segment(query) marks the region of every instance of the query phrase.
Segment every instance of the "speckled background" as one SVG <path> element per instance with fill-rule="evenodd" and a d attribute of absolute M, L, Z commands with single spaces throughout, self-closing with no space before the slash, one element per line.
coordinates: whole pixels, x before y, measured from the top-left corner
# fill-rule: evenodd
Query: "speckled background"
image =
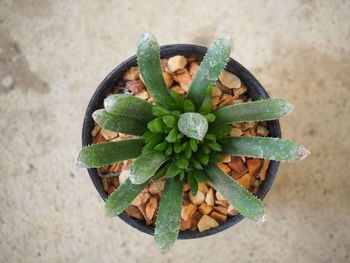
<path fill-rule="evenodd" d="M 350 262 L 350 205 L 350 160 L 349 134 L 350 126 L 350 1 L 134 1 L 93 1 L 1 0 L 0 5 L 0 220 L 0 262 L 7 262 L 338 262 Z M 211 237 L 189 241 L 178 241 L 168 255 L 161 256 L 154 246 L 152 237 L 141 233 L 116 218 L 107 218 L 104 214 L 104 207 L 85 170 L 75 168 L 73 161 L 80 147 L 82 118 L 90 97 L 105 75 L 113 68 L 136 51 L 136 42 L 141 33 L 146 30 L 153 31 L 161 44 L 186 43 L 208 45 L 222 34 L 230 35 L 234 41 L 232 56 L 250 70 L 261 82 L 273 97 L 285 97 L 295 105 L 295 113 L 282 120 L 283 136 L 304 144 L 311 149 L 312 155 L 301 163 L 281 165 L 277 180 L 264 202 L 267 208 L 267 222 L 258 224 L 245 220 L 235 227 Z"/>

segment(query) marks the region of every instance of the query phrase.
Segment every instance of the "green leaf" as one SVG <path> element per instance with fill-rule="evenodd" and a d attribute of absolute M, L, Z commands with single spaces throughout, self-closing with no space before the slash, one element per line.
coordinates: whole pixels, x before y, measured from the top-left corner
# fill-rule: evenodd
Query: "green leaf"
<path fill-rule="evenodd" d="M 175 162 L 173 162 L 169 167 L 167 170 L 165 177 L 167 178 L 171 178 L 177 176 L 175 175 L 181 174 L 179 173 L 183 170 L 181 169 L 180 169 L 177 167 Z"/>
<path fill-rule="evenodd" d="M 195 112 L 195 107 L 193 103 L 192 102 L 192 101 L 186 99 L 184 102 L 184 111 L 187 112 Z"/>
<path fill-rule="evenodd" d="M 165 151 L 168 145 L 169 144 L 165 141 L 164 141 L 160 143 L 154 147 L 154 150 L 161 151 L 161 152 Z"/>
<path fill-rule="evenodd" d="M 194 152 L 196 152 L 198 150 L 198 146 L 195 140 L 196 139 L 190 138 L 189 142 L 191 150 Z"/>
<path fill-rule="evenodd" d="M 142 136 L 145 140 L 146 144 L 147 143 L 152 139 L 153 139 L 154 133 L 150 132 L 152 131 L 147 130 Z"/>
<path fill-rule="evenodd" d="M 209 114 L 211 112 L 212 108 L 211 96 L 205 96 L 205 97 L 201 106 L 199 112 L 200 113 L 203 115 Z"/>
<path fill-rule="evenodd" d="M 157 133 L 159 134 L 153 134 L 152 138 L 151 138 L 143 148 L 142 150 L 142 154 L 146 153 L 147 152 L 152 151 L 157 144 L 162 140 L 163 136 L 164 135 Z"/>
<path fill-rule="evenodd" d="M 217 165 L 213 164 L 205 168 L 205 171 L 209 179 L 212 184 L 225 198 L 227 200 L 244 216 L 252 220 L 260 222 L 264 221 L 265 216 L 264 211 L 264 207 L 261 201 L 248 191 L 246 190 L 237 183 L 228 175 L 224 172 L 217 166 Z"/>
<path fill-rule="evenodd" d="M 215 121 L 216 117 L 214 114 L 210 113 L 206 115 L 205 116 L 205 117 L 209 123 L 211 123 Z"/>
<path fill-rule="evenodd" d="M 178 127 L 180 131 L 188 137 L 193 138 L 200 140 L 202 140 L 204 137 L 208 129 L 208 123 L 207 121 L 201 114 L 197 113 L 185 113 L 180 116 L 180 118 L 178 122 Z"/>
<path fill-rule="evenodd" d="M 293 106 L 289 102 L 284 99 L 269 99 L 267 100 L 257 101 L 228 106 L 220 107 L 215 111 L 216 120 L 214 122 L 210 127 L 217 127 L 226 124 L 237 122 L 257 121 L 270 120 L 281 118 L 287 115 L 293 111 Z"/>
<path fill-rule="evenodd" d="M 217 143 L 212 141 L 208 141 L 206 144 L 208 147 L 215 151 L 221 151 L 222 149 L 221 145 Z"/>
<path fill-rule="evenodd" d="M 191 174 L 188 174 L 187 179 L 188 177 L 188 182 L 190 185 L 190 191 L 194 197 L 195 195 L 196 197 L 198 190 L 198 183 L 196 179 L 193 175 L 194 174 L 189 173 Z"/>
<path fill-rule="evenodd" d="M 243 156 L 259 158 L 274 160 L 279 161 L 285 161 L 289 162 L 298 161 L 303 159 L 307 157 L 310 153 L 305 147 L 296 143 L 291 141 L 278 138 L 260 137 L 255 137 L 251 136 L 247 137 L 244 136 L 240 137 L 228 137 L 226 140 L 226 144 L 222 145 L 223 149 L 223 153 L 238 156 Z"/>
<path fill-rule="evenodd" d="M 200 183 L 204 183 L 209 181 L 209 178 L 208 177 L 203 171 L 199 170 L 194 170 L 189 173 L 193 174 L 191 175 L 195 177 L 199 184 Z"/>
<path fill-rule="evenodd" d="M 169 156 L 170 155 L 171 155 L 173 151 L 173 147 L 172 144 L 169 144 L 166 149 L 165 151 L 165 155 Z"/>
<path fill-rule="evenodd" d="M 182 144 L 181 146 L 180 142 L 176 142 L 173 146 L 174 152 L 176 153 L 180 153 L 180 152 L 182 148 Z"/>
<path fill-rule="evenodd" d="M 171 114 L 171 112 L 164 108 L 158 105 L 154 105 L 152 108 L 152 112 L 154 116 L 156 116 L 160 117 L 165 116 Z"/>
<path fill-rule="evenodd" d="M 157 118 L 153 120 L 147 124 L 148 129 L 153 132 L 160 132 L 160 133 L 165 131 L 164 122 L 163 124 L 162 118 Z"/>
<path fill-rule="evenodd" d="M 203 153 L 208 154 L 209 154 L 211 150 L 210 149 L 209 147 L 204 144 L 201 144 L 200 148 Z"/>
<path fill-rule="evenodd" d="M 208 164 L 209 160 L 209 155 L 205 153 L 201 152 L 198 152 L 197 151 L 196 156 L 201 164 L 205 165 L 204 166 Z"/>
<path fill-rule="evenodd" d="M 147 180 L 145 183 L 141 184 L 132 184 L 130 178 L 126 178 L 128 179 L 121 185 L 110 195 L 105 204 L 105 209 L 108 216 L 115 216 L 119 214 L 125 210 L 129 205 L 137 196 L 146 187 L 150 180 Z"/>
<path fill-rule="evenodd" d="M 185 141 L 182 145 L 182 150 L 180 151 L 185 151 L 186 149 L 190 149 L 190 146 L 188 141 Z"/>
<path fill-rule="evenodd" d="M 176 164 L 177 167 L 181 169 L 186 169 L 188 167 L 189 163 L 189 159 L 184 156 L 181 156 L 181 157 L 177 159 Z"/>
<path fill-rule="evenodd" d="M 106 201 L 105 206 L 106 214 L 109 216 L 115 216 L 119 214 L 125 210 L 129 205 L 148 184 L 151 180 L 151 179 L 147 180 L 144 184 L 132 184 L 130 178 L 127 178 L 125 182 L 116 189 L 109 197 Z M 167 165 L 160 169 L 152 179 L 158 179 L 164 175 L 168 167 Z"/>
<path fill-rule="evenodd" d="M 179 133 L 176 138 L 177 141 L 185 136 L 184 135 L 183 133 Z"/>
<path fill-rule="evenodd" d="M 179 228 L 180 222 L 182 205 L 183 197 L 183 182 L 176 178 L 172 178 L 167 180 L 166 181 L 165 187 L 160 204 L 157 216 L 156 226 L 154 235 L 155 239 L 156 245 L 161 252 L 164 253 L 168 252 L 173 245 L 177 238 L 179 232 Z"/>
<path fill-rule="evenodd" d="M 180 111 L 172 111 L 172 114 L 176 117 L 180 117 L 181 113 Z"/>
<path fill-rule="evenodd" d="M 222 161 L 223 160 L 222 155 L 219 154 L 215 152 L 211 152 L 209 155 L 209 162 L 213 163 L 217 163 Z"/>
<path fill-rule="evenodd" d="M 167 115 L 167 116 L 162 117 L 163 121 L 168 128 L 174 128 L 176 126 L 177 122 L 177 121 L 176 117 L 175 117 L 171 115 Z"/>
<path fill-rule="evenodd" d="M 183 181 L 185 177 L 185 173 L 184 170 L 182 170 L 179 176 L 179 178 L 182 182 Z"/>
<path fill-rule="evenodd" d="M 104 109 L 99 109 L 101 110 L 96 110 L 92 115 L 93 118 L 98 125 L 107 130 L 132 135 L 141 136 L 147 129 L 146 123 L 129 117 L 126 117 L 118 115 L 114 115 L 109 113 Z"/>
<path fill-rule="evenodd" d="M 185 156 L 186 158 L 190 158 L 192 156 L 192 152 L 190 148 L 186 148 L 185 151 Z"/>
<path fill-rule="evenodd" d="M 106 111 L 114 115 L 118 115 L 126 117 L 130 117 L 137 120 L 148 123 L 150 121 L 154 118 L 152 111 L 152 105 L 148 102 L 137 97 L 125 94 L 116 94 L 108 97 L 104 100 L 104 106 Z"/>
<path fill-rule="evenodd" d="M 232 131 L 232 126 L 230 125 L 226 125 L 218 127 L 214 128 L 211 128 L 209 132 L 214 134 L 218 140 L 219 139 L 220 139 L 226 136 L 226 134 L 230 133 L 231 129 Z"/>
<path fill-rule="evenodd" d="M 190 161 L 191 165 L 195 168 L 200 170 L 204 168 L 202 166 L 201 164 L 198 160 L 193 157 L 190 159 Z"/>
<path fill-rule="evenodd" d="M 162 73 L 160 62 L 160 49 L 156 39 L 151 33 L 145 32 L 139 40 L 137 50 L 137 60 L 140 72 L 143 80 L 148 90 L 151 94 L 155 102 L 160 105 L 166 108 L 169 108 L 166 102 L 166 98 L 171 97 L 168 89 L 165 83 Z"/>
<path fill-rule="evenodd" d="M 170 143 L 174 143 L 176 141 L 178 133 L 178 131 L 177 127 L 174 127 L 169 133 L 165 139 L 167 141 Z"/>
<path fill-rule="evenodd" d="M 79 153 L 76 162 L 77 166 L 84 168 L 88 168 L 99 167 L 117 162 L 131 159 L 139 156 L 144 145 L 144 139 L 134 139 L 132 140 L 126 140 L 118 141 L 96 144 L 84 147 Z"/>
<path fill-rule="evenodd" d="M 174 103 L 174 107 L 180 109 L 179 106 L 181 105 L 181 101 L 179 95 L 173 90 L 169 90 L 170 96 L 171 96 L 173 100 L 170 100 Z"/>
<path fill-rule="evenodd" d="M 215 142 L 216 141 L 216 137 L 215 134 L 207 133 L 205 137 L 205 139 L 210 140 Z"/>
<path fill-rule="evenodd" d="M 226 65 L 230 55 L 231 51 L 231 40 L 227 37 L 221 37 L 213 43 L 213 44 L 209 49 L 202 62 L 192 82 L 188 92 L 187 97 L 189 99 L 194 103 L 197 108 L 201 107 L 203 100 L 206 95 L 206 91 L 207 87 L 214 85 L 222 71 L 223 71 Z"/>
<path fill-rule="evenodd" d="M 135 160 L 130 166 L 130 179 L 133 184 L 141 184 L 145 182 L 154 175 L 157 170 L 158 170 L 160 166 L 168 160 L 168 157 L 163 153 L 155 151 L 153 151 L 142 155 Z"/>

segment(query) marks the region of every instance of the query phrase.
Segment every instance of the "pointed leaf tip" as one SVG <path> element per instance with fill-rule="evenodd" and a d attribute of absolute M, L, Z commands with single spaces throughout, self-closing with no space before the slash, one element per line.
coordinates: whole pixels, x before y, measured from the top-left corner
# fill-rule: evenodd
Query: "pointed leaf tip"
<path fill-rule="evenodd" d="M 190 86 L 187 96 L 195 105 L 197 109 L 200 108 L 206 95 L 207 88 L 213 86 L 224 69 L 225 68 L 231 52 L 231 42 L 229 37 L 222 37 L 217 40 L 211 45 L 200 66 Z"/>
<path fill-rule="evenodd" d="M 153 41 L 157 42 L 156 38 L 155 37 L 151 32 L 147 31 L 143 33 L 139 39 L 139 43 L 142 43 L 144 41 Z"/>
<path fill-rule="evenodd" d="M 103 128 L 110 131 L 119 132 L 126 134 L 131 135 L 141 136 L 147 129 L 146 123 L 136 119 L 129 117 L 123 116 L 116 114 L 112 114 L 108 112 L 104 109 L 100 109 L 93 112 L 92 116 L 96 123 Z"/>
<path fill-rule="evenodd" d="M 107 97 L 104 101 L 104 106 L 106 111 L 114 115 L 118 115 L 135 119 L 142 122 L 148 122 L 155 118 L 152 113 L 152 105 L 148 102 L 144 100 L 134 96 L 127 94 L 115 94 Z"/>
<path fill-rule="evenodd" d="M 160 61 L 160 48 L 158 43 L 155 37 L 149 32 L 145 32 L 140 38 L 138 43 L 137 50 L 137 61 L 140 72 L 143 80 L 148 90 L 156 103 L 168 109 L 169 107 L 167 100 L 171 99 L 169 91 L 165 83 L 161 68 Z"/>
<path fill-rule="evenodd" d="M 117 162 L 135 158 L 140 155 L 142 148 L 144 145 L 144 139 L 133 139 L 131 140 L 127 140 L 95 144 L 88 146 L 83 147 L 79 153 L 76 159 L 76 163 L 79 167 L 84 168 L 94 168 L 99 167 Z"/>
<path fill-rule="evenodd" d="M 303 146 L 292 141 L 287 140 L 279 138 L 264 137 L 244 136 L 236 137 L 234 136 L 226 138 L 225 143 L 221 146 L 223 146 L 223 153 L 238 156 L 243 156 L 259 158 L 267 159 L 285 162 L 292 162 L 299 161 L 307 157 L 311 152 Z"/>
<path fill-rule="evenodd" d="M 182 203 L 183 199 L 183 182 L 176 178 L 172 178 L 166 180 L 165 188 L 161 199 L 158 212 L 154 237 L 157 247 L 163 254 L 169 251 L 174 244 L 178 236 L 180 223 Z"/>
<path fill-rule="evenodd" d="M 254 221 L 259 222 L 263 222 L 265 219 L 265 214 L 264 207 L 260 199 L 259 199 L 240 185 L 227 174 L 223 171 L 217 166 L 217 165 L 213 164 L 206 167 L 205 172 L 210 182 L 225 198 L 227 200 L 244 216 Z"/>
<path fill-rule="evenodd" d="M 221 107 L 214 112 L 216 119 L 213 123 L 211 127 L 217 127 L 222 125 L 236 122 L 257 121 L 269 120 L 278 119 L 286 116 L 291 113 L 293 109 L 293 105 L 285 99 L 275 98 L 277 99 L 272 99 L 262 100 L 250 102 L 228 106 Z"/>

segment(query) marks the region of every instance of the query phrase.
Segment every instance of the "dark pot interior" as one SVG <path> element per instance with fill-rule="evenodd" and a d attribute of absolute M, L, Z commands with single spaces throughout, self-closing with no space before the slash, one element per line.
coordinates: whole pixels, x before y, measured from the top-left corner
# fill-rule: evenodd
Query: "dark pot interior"
<path fill-rule="evenodd" d="M 92 140 L 91 133 L 94 123 L 91 115 L 94 111 L 103 107 L 103 101 L 107 94 L 111 93 L 115 87 L 117 82 L 121 80 L 125 71 L 132 66 L 137 66 L 136 55 L 128 59 L 115 68 L 101 83 L 93 95 L 90 101 L 85 114 L 82 133 L 82 142 L 83 146 L 91 144 Z M 237 62 L 230 58 L 226 70 L 233 73 L 238 76 L 248 89 L 248 95 L 254 100 L 261 98 L 270 98 L 262 86 L 249 71 Z M 208 49 L 201 46 L 185 44 L 177 44 L 173 45 L 161 46 L 161 58 L 168 58 L 177 55 L 182 55 L 186 57 L 194 57 L 201 61 Z M 228 217 L 227 221 L 217 227 L 204 232 L 194 231 L 188 230 L 184 231 L 180 231 L 178 239 L 187 239 L 198 238 L 215 234 L 231 227 L 241 221 L 244 217 L 240 215 Z M 269 190 L 275 178 L 279 166 L 279 162 L 271 161 L 266 178 L 260 186 L 257 195 L 262 200 Z M 154 235 L 154 228 L 131 218 L 124 213 L 118 216 L 128 224 L 145 233 Z M 107 195 L 103 188 L 101 181 L 96 169 L 88 169 L 90 177 L 101 197 L 106 201 Z M 268 128 L 270 132 L 269 136 L 274 137 L 281 137 L 281 133 L 279 121 L 268 121 Z"/>

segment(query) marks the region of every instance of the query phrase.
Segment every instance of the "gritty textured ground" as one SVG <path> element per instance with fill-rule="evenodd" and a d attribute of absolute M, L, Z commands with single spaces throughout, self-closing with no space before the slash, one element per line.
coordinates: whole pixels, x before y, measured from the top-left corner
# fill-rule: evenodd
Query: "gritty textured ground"
<path fill-rule="evenodd" d="M 349 137 L 350 123 L 350 1 L 144 1 L 95 1 L 1 0 L 0 5 L 0 198 L 0 262 L 7 262 L 338 262 L 350 262 L 350 178 L 350 141 Z M 178 241 L 168 255 L 161 256 L 154 246 L 152 237 L 141 233 L 116 218 L 107 218 L 104 214 L 104 207 L 85 170 L 76 168 L 72 162 L 80 147 L 82 118 L 89 99 L 100 82 L 113 68 L 136 51 L 136 42 L 141 33 L 146 30 L 153 31 L 161 44 L 188 43 L 208 45 L 222 34 L 230 35 L 234 41 L 233 57 L 249 69 L 260 80 L 272 97 L 285 97 L 295 105 L 295 113 L 281 121 L 284 137 L 300 142 L 311 148 L 312 155 L 301 163 L 281 165 L 278 178 L 264 202 L 267 208 L 267 222 L 258 224 L 245 220 L 237 226 L 219 234 L 198 240 Z"/>

